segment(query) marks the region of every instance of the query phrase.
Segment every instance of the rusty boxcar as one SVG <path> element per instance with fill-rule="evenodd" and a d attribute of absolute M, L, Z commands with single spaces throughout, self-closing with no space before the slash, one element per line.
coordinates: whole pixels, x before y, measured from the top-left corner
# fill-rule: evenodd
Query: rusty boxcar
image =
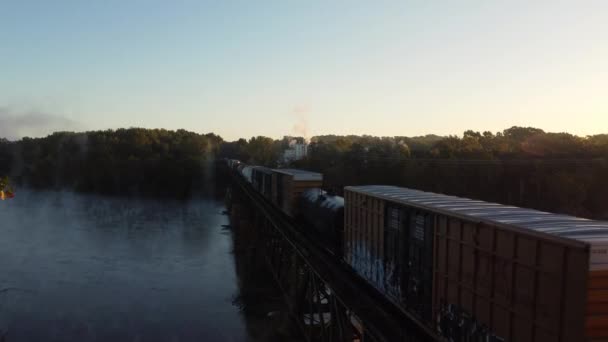
<path fill-rule="evenodd" d="M 345 188 L 345 214 L 344 259 L 358 273 L 396 304 L 452 341 L 564 341 L 606 340 L 608 333 L 608 263 L 607 250 L 608 224 L 579 218 L 390 186 L 354 186 Z"/>
<path fill-rule="evenodd" d="M 312 188 L 321 188 L 323 181 L 323 175 L 319 173 L 295 169 L 273 169 L 272 201 L 284 212 L 294 218 L 297 214 L 297 202 L 301 194 L 305 191 Z"/>

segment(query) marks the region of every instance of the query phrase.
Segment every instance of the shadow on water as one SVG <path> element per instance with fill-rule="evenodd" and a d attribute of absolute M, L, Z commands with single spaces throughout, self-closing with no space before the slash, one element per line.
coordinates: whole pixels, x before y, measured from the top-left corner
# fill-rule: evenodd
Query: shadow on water
<path fill-rule="evenodd" d="M 227 198 L 227 206 L 230 210 L 226 213 L 230 218 L 230 225 L 224 228 L 232 231 L 233 242 L 233 252 L 235 257 L 236 273 L 238 278 L 239 294 L 233 298 L 233 303 L 239 307 L 244 316 L 249 336 L 256 341 L 299 341 L 298 332 L 293 332 L 293 322 L 287 313 L 288 312 L 282 292 L 278 287 L 259 247 L 260 242 L 264 237 L 259 236 L 259 232 L 251 216 L 251 209 L 240 199 L 235 194 L 234 198 L 229 190 Z"/>

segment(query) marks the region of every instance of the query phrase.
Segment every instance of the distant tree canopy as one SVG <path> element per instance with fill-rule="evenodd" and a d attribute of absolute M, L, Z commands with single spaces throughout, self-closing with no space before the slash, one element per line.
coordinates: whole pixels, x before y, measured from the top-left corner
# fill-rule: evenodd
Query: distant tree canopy
<path fill-rule="evenodd" d="M 433 135 L 414 137 L 397 136 L 393 137 L 356 136 L 352 135 L 346 136 L 329 135 L 313 137 L 311 141 L 311 154 L 310 158 L 319 159 L 315 154 L 322 154 L 329 158 L 328 154 L 340 155 L 354 153 L 367 159 L 401 159 L 405 158 L 420 159 L 461 159 L 494 160 L 530 159 L 595 158 L 608 158 L 608 134 L 580 137 L 565 133 L 547 133 L 540 129 L 528 127 L 512 127 L 496 134 L 489 132 L 478 132 L 470 130 L 465 131 L 462 137 L 456 136 L 448 136 L 444 137 Z"/>
<path fill-rule="evenodd" d="M 247 163 L 258 165 L 262 165 L 270 167 L 277 167 L 280 163 L 283 151 L 289 147 L 290 141 L 294 140 L 301 143 L 305 140 L 301 137 L 292 137 L 286 136 L 280 140 L 273 140 L 272 138 L 261 136 L 257 136 L 246 140 L 242 138 L 236 141 L 223 143 L 220 150 L 220 156 L 226 158 L 231 158 L 240 160 Z"/>
<path fill-rule="evenodd" d="M 212 134 L 201 135 L 183 130 L 171 131 L 160 129 L 129 128 L 124 129 L 88 132 L 82 133 L 58 132 L 43 138 L 24 138 L 16 142 L 0 141 L 0 165 L 4 164 L 4 173 L 14 175 L 14 182 L 36 188 L 66 188 L 80 191 L 110 194 L 167 195 L 187 196 L 194 187 L 199 186 L 210 169 L 207 164 L 215 158 L 223 141 L 219 136 Z"/>
<path fill-rule="evenodd" d="M 248 163 L 272 167 L 291 166 L 324 172 L 326 185 L 340 192 L 345 185 L 368 184 L 391 184 L 473 198 L 589 217 L 608 219 L 608 134 L 580 137 L 565 133 L 547 133 L 540 129 L 527 127 L 512 127 L 497 133 L 466 130 L 462 136 L 446 136 L 429 135 L 414 137 L 397 136 L 391 137 L 322 135 L 311 138 L 308 157 L 288 165 L 281 164 L 282 153 L 293 142 L 303 143 L 304 138 L 287 136 L 277 140 L 262 136 L 228 142 L 213 134 L 198 134 L 182 130 L 175 131 L 134 128 L 81 133 L 61 132 L 37 139 L 26 138 L 13 142 L 0 138 L 0 175 L 10 175 L 14 183 L 40 188 L 64 188 L 97 193 L 187 196 L 195 189 L 208 186 L 214 169 L 210 167 L 211 162 L 220 158 L 234 158 Z"/>
<path fill-rule="evenodd" d="M 310 154 L 306 159 L 295 162 L 293 166 L 324 172 L 326 185 L 340 192 L 345 185 L 369 184 L 391 184 L 431 191 L 588 217 L 608 219 L 608 134 L 580 137 L 565 133 L 547 133 L 537 128 L 513 127 L 495 134 L 488 132 L 465 131 L 463 135 L 442 137 L 431 135 L 420 137 L 324 136 L 311 138 Z"/>

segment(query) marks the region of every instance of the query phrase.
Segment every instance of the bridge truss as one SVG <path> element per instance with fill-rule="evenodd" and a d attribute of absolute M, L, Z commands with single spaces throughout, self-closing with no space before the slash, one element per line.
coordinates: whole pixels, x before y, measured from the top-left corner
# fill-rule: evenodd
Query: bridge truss
<path fill-rule="evenodd" d="M 250 247 L 254 252 L 250 256 L 265 263 L 282 293 L 293 327 L 305 341 L 371 341 L 378 342 L 401 341 L 421 342 L 439 340 L 435 334 L 406 313 L 395 307 L 362 280 L 346 265 L 329 252 L 303 234 L 296 223 L 277 209 L 239 177 L 233 176 L 233 197 L 244 202 L 240 214 L 251 223 L 244 227 L 253 231 L 248 232 Z"/>

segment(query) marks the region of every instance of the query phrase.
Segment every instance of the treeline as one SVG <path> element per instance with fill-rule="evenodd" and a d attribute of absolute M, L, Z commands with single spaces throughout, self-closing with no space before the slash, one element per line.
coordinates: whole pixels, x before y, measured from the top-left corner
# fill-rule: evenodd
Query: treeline
<path fill-rule="evenodd" d="M 26 138 L 13 142 L 0 139 L 0 174 L 10 175 L 13 183 L 34 188 L 60 188 L 78 191 L 117 195 L 171 196 L 188 197 L 194 189 L 203 189 L 213 182 L 214 161 L 223 141 L 219 136 L 212 134 L 201 135 L 183 130 L 172 131 L 161 129 L 151 129 L 132 128 L 126 129 L 86 132 L 82 133 L 64 132 L 55 133 L 44 138 Z"/>
<path fill-rule="evenodd" d="M 391 184 L 459 196 L 599 219 L 608 219 L 608 134 L 581 137 L 565 133 L 548 133 L 536 128 L 513 127 L 498 133 L 467 131 L 461 136 L 382 137 L 325 135 L 311 138 L 308 158 L 295 162 L 292 166 L 324 173 L 326 186 L 340 193 L 344 185 L 375 184 Z M 223 151 L 226 156 L 231 156 L 251 163 L 274 166 L 287 139 L 277 140 L 266 138 L 257 138 L 252 141 L 242 140 L 224 145 Z"/>
<path fill-rule="evenodd" d="M 0 138 L 0 175 L 10 175 L 12 184 L 37 188 L 66 188 L 78 191 L 114 194 L 189 196 L 193 191 L 212 187 L 218 180 L 213 161 L 223 158 L 235 158 L 248 163 L 273 167 L 290 166 L 324 172 L 326 186 L 340 192 L 345 185 L 370 184 L 392 184 L 424 190 L 600 219 L 608 218 L 608 134 L 582 137 L 564 133 L 548 133 L 536 128 L 513 127 L 498 133 L 467 131 L 461 136 L 378 137 L 325 135 L 312 138 L 307 158 L 285 166 L 281 161 L 282 152 L 294 141 L 302 142 L 304 138 L 288 137 L 277 140 L 266 137 L 257 137 L 228 142 L 213 134 L 198 134 L 182 130 L 175 131 L 134 128 L 80 133 L 62 132 L 43 138 L 26 138 L 13 142 Z"/>
<path fill-rule="evenodd" d="M 281 160 L 283 153 L 289 146 L 290 142 L 305 143 L 304 137 L 294 137 L 286 136 L 281 139 L 277 140 L 268 137 L 258 136 L 247 140 L 243 138 L 233 142 L 224 142 L 221 147 L 220 152 L 220 157 L 225 158 L 237 159 L 249 164 L 262 165 L 272 167 L 282 166 Z"/>
<path fill-rule="evenodd" d="M 295 164 L 300 167 L 323 172 L 328 186 L 340 191 L 345 184 L 392 184 L 435 192 L 598 219 L 608 219 L 608 134 L 580 137 L 565 133 L 548 133 L 536 128 L 513 127 L 498 133 L 466 131 L 462 137 L 455 136 L 443 137 L 431 136 L 414 138 L 400 137 L 381 138 L 373 137 L 319 137 L 310 147 L 309 157 Z"/>

